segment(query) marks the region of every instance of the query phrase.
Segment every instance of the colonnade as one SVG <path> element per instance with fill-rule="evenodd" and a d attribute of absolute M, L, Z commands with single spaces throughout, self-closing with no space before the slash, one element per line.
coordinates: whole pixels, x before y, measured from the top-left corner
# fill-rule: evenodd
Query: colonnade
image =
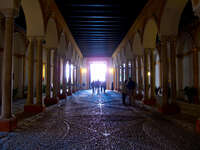
<path fill-rule="evenodd" d="M 28 71 L 27 75 L 28 83 L 28 88 L 26 102 L 24 106 L 24 113 L 37 113 L 45 111 L 46 104 L 51 103 L 57 103 L 59 99 L 65 98 L 78 90 L 79 88 L 78 86 L 80 82 L 80 61 L 75 59 L 70 56 L 64 55 L 61 56 L 57 47 L 54 48 L 46 46 L 45 42 L 46 38 L 45 36 L 27 36 L 28 43 L 27 52 L 28 57 L 27 60 Z M 12 60 L 13 54 L 13 44 L 14 24 L 14 20 L 17 13 L 16 9 L 6 9 L 2 12 L 5 17 L 5 30 L 3 55 L 2 78 L 2 101 L 1 110 L 0 127 L 0 131 L 10 131 L 17 127 L 17 120 L 12 111 L 12 94 L 13 86 L 12 88 L 13 76 L 13 64 Z M 46 57 L 46 67 L 45 71 L 46 85 L 46 92 L 44 96 L 42 92 L 43 82 L 43 51 L 45 51 Z M 66 66 L 68 63 L 69 69 L 69 77 L 67 82 Z M 34 83 L 36 83 L 36 96 L 34 93 Z M 52 64 L 51 66 L 53 60 L 53 73 L 51 72 Z M 53 51 L 53 59 L 52 61 L 51 51 Z M 72 64 L 74 70 L 71 72 Z M 61 76 L 61 69 L 63 70 L 63 74 Z M 36 80 L 34 77 L 34 73 L 36 73 Z M 53 75 L 53 81 L 50 80 Z M 62 86 L 62 94 L 61 91 L 61 84 Z M 71 62 L 77 62 L 73 64 Z M 73 84 L 71 83 L 73 79 Z M 34 64 L 36 61 L 36 65 Z"/>

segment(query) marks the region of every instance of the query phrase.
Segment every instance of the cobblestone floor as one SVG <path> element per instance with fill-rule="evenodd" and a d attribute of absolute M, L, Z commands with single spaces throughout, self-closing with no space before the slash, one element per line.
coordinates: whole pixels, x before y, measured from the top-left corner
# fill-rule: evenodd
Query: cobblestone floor
<path fill-rule="evenodd" d="M 0 150 L 92 150 L 96 149 L 101 150 L 116 150 L 120 149 L 125 150 L 200 150 L 200 137 L 194 133 L 187 131 L 171 122 L 166 120 L 160 115 L 156 113 L 151 113 L 143 108 L 124 106 L 121 104 L 120 95 L 116 93 L 110 92 L 98 96 L 96 95 L 92 96 L 90 91 L 80 91 L 74 95 L 70 100 L 62 101 L 59 104 L 49 107 L 45 112 L 21 121 L 14 133 L 0 133 Z"/>

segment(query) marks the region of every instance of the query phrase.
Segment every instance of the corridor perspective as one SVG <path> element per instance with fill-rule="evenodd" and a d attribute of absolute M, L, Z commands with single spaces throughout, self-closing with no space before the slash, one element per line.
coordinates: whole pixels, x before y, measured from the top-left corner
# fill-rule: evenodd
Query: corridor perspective
<path fill-rule="evenodd" d="M 58 150 L 62 149 L 69 150 L 134 150 L 200 150 L 200 36 L 200 0 L 142 0 L 136 1 L 122 0 L 0 0 L 0 113 L 0 150 Z"/>

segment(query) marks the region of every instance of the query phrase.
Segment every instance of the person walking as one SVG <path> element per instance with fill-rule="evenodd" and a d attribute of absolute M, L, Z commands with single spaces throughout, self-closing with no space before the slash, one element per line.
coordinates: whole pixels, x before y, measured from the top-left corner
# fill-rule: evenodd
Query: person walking
<path fill-rule="evenodd" d="M 126 104 L 126 102 L 125 102 L 127 95 L 127 80 L 124 80 L 126 81 L 122 83 L 122 101 L 125 106 Z"/>
<path fill-rule="evenodd" d="M 129 79 L 129 80 L 127 84 L 129 99 L 129 105 L 131 105 L 133 103 L 135 94 L 136 83 L 130 78 Z"/>
<path fill-rule="evenodd" d="M 103 88 L 105 94 L 106 91 L 106 81 L 103 82 Z"/>
<path fill-rule="evenodd" d="M 95 82 L 93 80 L 91 84 L 92 90 L 92 94 L 96 93 L 95 92 Z"/>

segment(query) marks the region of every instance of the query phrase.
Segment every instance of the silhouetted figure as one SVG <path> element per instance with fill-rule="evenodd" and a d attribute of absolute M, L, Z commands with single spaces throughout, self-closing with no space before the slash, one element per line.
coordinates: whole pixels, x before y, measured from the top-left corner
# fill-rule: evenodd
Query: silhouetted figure
<path fill-rule="evenodd" d="M 112 81 L 111 90 L 114 90 L 114 83 Z"/>
<path fill-rule="evenodd" d="M 91 84 L 92 90 L 93 95 L 95 92 L 95 82 L 93 80 Z"/>
<path fill-rule="evenodd" d="M 103 91 L 103 82 L 102 81 L 100 86 L 101 88 L 101 94 Z"/>
<path fill-rule="evenodd" d="M 105 94 L 106 90 L 106 84 L 105 80 L 102 84 L 104 92 Z"/>
<path fill-rule="evenodd" d="M 122 83 L 122 101 L 124 105 L 126 105 L 125 101 L 127 96 L 128 91 L 127 88 L 127 80 L 124 80 L 126 81 Z"/>
<path fill-rule="evenodd" d="M 100 89 L 100 84 L 101 84 L 99 80 L 95 82 L 95 87 L 97 91 L 97 94 L 101 93 L 100 92 L 99 87 Z"/>
<path fill-rule="evenodd" d="M 129 103 L 131 106 L 131 102 L 132 102 L 134 98 L 134 92 L 135 94 L 134 90 L 136 89 L 136 84 L 130 77 L 129 80 L 127 84 L 128 93 L 129 97 Z"/>

